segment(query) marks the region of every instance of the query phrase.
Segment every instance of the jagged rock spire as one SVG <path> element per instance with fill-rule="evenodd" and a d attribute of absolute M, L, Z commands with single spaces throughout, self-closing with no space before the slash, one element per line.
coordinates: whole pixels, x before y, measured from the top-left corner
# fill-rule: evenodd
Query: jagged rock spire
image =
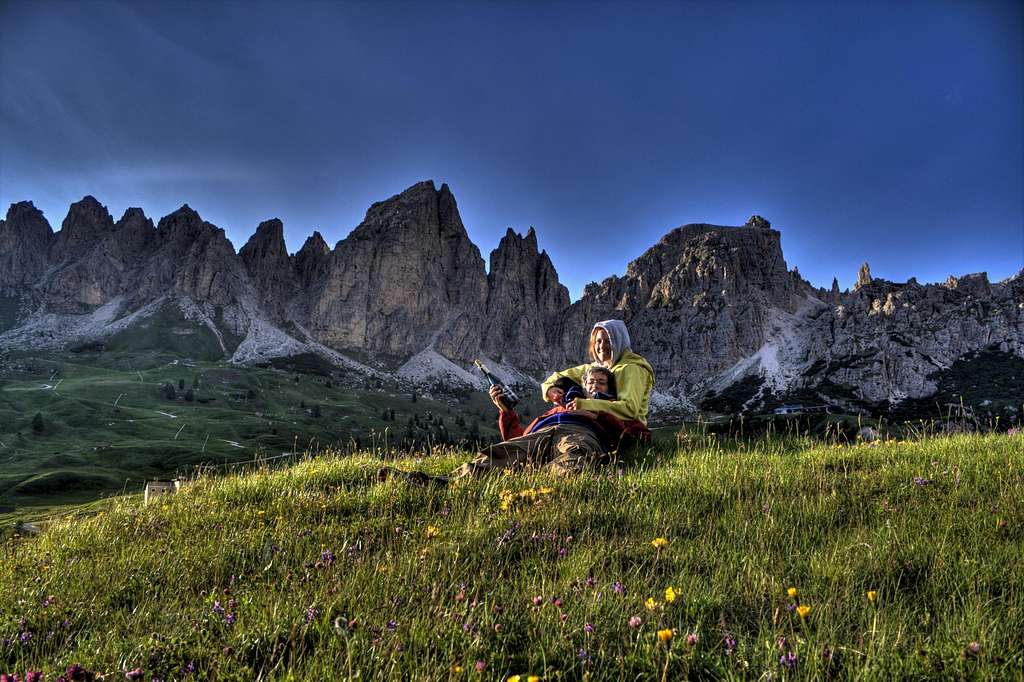
<path fill-rule="evenodd" d="M 870 284 L 873 280 L 868 262 L 864 262 L 858 271 L 857 281 L 854 288 L 859 289 Z"/>

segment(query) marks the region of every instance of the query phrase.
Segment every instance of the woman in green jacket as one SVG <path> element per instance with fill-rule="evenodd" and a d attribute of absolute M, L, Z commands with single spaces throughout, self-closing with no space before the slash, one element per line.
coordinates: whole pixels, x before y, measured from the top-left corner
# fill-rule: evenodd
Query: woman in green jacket
<path fill-rule="evenodd" d="M 623 320 L 609 320 L 596 323 L 591 332 L 588 348 L 592 362 L 610 369 L 614 377 L 617 393 L 616 400 L 576 399 L 571 409 L 609 412 L 623 421 L 636 420 L 646 425 L 647 419 L 649 398 L 654 382 L 654 372 L 648 361 L 631 350 L 629 335 Z M 589 367 L 590 363 L 553 373 L 542 385 L 542 393 L 547 401 L 560 404 L 563 393 L 561 389 L 552 385 L 560 377 L 566 377 L 578 383 L 582 383 L 583 372 Z"/>

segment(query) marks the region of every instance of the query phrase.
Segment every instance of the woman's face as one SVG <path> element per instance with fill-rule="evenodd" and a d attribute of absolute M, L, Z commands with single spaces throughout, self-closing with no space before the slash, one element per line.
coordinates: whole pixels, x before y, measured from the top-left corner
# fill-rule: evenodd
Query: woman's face
<path fill-rule="evenodd" d="M 612 357 L 612 347 L 608 333 L 602 328 L 598 328 L 595 334 L 594 345 L 594 351 L 598 362 L 606 365 L 610 364 Z"/>

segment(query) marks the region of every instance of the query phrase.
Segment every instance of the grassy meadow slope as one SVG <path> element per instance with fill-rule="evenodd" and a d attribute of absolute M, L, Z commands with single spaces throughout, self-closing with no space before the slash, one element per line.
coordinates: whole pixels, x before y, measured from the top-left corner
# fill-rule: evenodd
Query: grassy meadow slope
<path fill-rule="evenodd" d="M 1024 439 L 1019 435 L 964 435 L 870 446 L 824 446 L 796 439 L 663 445 L 586 476 L 558 480 L 539 472 L 499 476 L 429 490 L 374 478 L 377 459 L 368 454 L 316 457 L 283 469 L 195 479 L 180 493 L 145 507 L 138 495 L 105 500 L 101 511 L 54 521 L 41 536 L 8 538 L 0 562 L 0 672 L 43 671 L 49 680 L 74 663 L 117 680 L 129 671 L 146 679 L 503 679 L 531 675 L 546 679 L 1021 679 L 1024 671 Z M 469 454 L 450 449 L 403 465 L 442 473 Z"/>
<path fill-rule="evenodd" d="M 406 437 L 463 439 L 496 437 L 493 409 L 482 390 L 465 396 L 461 404 L 434 399 L 396 384 L 342 376 L 329 377 L 320 367 L 309 365 L 256 368 L 190 359 L 181 354 L 151 351 L 116 351 L 108 347 L 103 353 L 13 354 L 0 361 L 0 519 L 13 513 L 31 516 L 60 505 L 88 501 L 113 492 L 140 490 L 145 479 L 190 474 L 198 463 L 217 465 L 327 447 L 391 445 Z M 393 410 L 394 418 L 384 419 L 385 410 Z"/>

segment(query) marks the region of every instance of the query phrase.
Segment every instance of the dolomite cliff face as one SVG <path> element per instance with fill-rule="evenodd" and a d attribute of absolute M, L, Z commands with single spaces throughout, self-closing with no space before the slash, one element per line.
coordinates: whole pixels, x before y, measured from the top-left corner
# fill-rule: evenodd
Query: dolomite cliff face
<path fill-rule="evenodd" d="M 446 356 L 468 358 L 479 345 L 481 314 L 486 301 L 487 283 L 480 251 L 469 240 L 452 195 L 445 184 L 438 192 L 432 182 L 423 182 L 384 202 L 373 204 L 362 223 L 333 249 L 325 277 L 313 284 L 311 294 L 313 302 L 309 325 L 312 335 L 321 343 L 336 348 L 392 356 L 409 356 L 431 346 Z"/>
<path fill-rule="evenodd" d="M 562 347 L 566 360 L 584 358 L 587 332 L 593 321 L 612 317 L 623 319 L 629 326 L 634 348 L 642 351 L 655 368 L 659 388 L 687 392 L 757 351 L 765 342 L 772 322 L 778 314 L 793 315 L 813 293 L 812 287 L 788 270 L 780 248 L 780 232 L 762 227 L 728 227 L 708 225 L 686 225 L 670 232 L 657 244 L 629 265 L 625 274 L 587 287 L 581 300 L 571 305 L 563 316 L 561 327 Z"/>
<path fill-rule="evenodd" d="M 562 355 L 559 331 L 560 316 L 570 303 L 568 290 L 560 284 L 554 267 L 546 252 L 539 252 L 536 234 L 531 226 L 525 237 L 516 233 L 510 228 L 490 256 L 490 271 L 488 277 L 487 320 L 482 341 L 485 354 L 511 366 L 527 371 L 541 370 L 551 366 L 551 357 Z"/>
<path fill-rule="evenodd" d="M 1024 278 L 1020 273 L 1001 283 L 991 284 L 984 272 L 948 280 L 938 285 L 920 285 L 914 280 L 901 284 L 875 279 L 862 280 L 854 292 L 839 297 L 838 303 L 807 322 L 804 383 L 811 386 L 825 381 L 850 388 L 859 398 L 869 402 L 890 401 L 928 396 L 936 390 L 936 381 L 930 376 L 949 368 L 959 358 L 973 351 L 992 348 L 1024 358 Z M 1021 387 L 1024 396 L 1024 377 L 1020 377 Z"/>
<path fill-rule="evenodd" d="M 53 231 L 41 212 L 29 200 L 11 205 L 4 220 L 0 220 L 0 289 L 7 296 L 13 297 L 27 294 L 29 289 L 42 278 L 49 266 L 49 251 L 54 238 Z"/>
<path fill-rule="evenodd" d="M 597 320 L 620 317 L 629 325 L 634 348 L 653 363 L 660 393 L 697 400 L 753 378 L 778 396 L 790 391 L 819 392 L 822 400 L 838 403 L 879 403 L 931 395 L 941 374 L 966 355 L 984 348 L 1024 358 L 1024 275 L 993 284 L 981 273 L 937 284 L 895 283 L 874 278 L 864 263 L 853 291 L 815 289 L 785 264 L 778 231 L 758 215 L 740 227 L 694 224 L 673 229 L 619 275 L 589 285 L 574 304 L 532 228 L 524 236 L 510 229 L 490 256 L 489 270 L 467 233 L 450 189 L 427 180 L 370 207 L 361 223 L 332 250 L 317 231 L 294 256 L 287 252 L 281 220 L 265 220 L 237 254 L 223 232 L 186 205 L 154 224 L 139 208 L 128 209 L 117 223 L 93 196 L 73 204 L 58 234 L 29 201 L 12 204 L 0 229 L 0 348 L 60 348 L 107 338 L 166 309 L 215 335 L 225 358 L 244 363 L 309 351 L 362 372 L 352 356 L 385 371 L 416 364 L 415 379 L 428 379 L 434 368 L 449 380 L 474 381 L 466 371 L 474 357 L 487 357 L 511 375 L 536 377 L 550 368 L 583 363 L 589 330 Z"/>

